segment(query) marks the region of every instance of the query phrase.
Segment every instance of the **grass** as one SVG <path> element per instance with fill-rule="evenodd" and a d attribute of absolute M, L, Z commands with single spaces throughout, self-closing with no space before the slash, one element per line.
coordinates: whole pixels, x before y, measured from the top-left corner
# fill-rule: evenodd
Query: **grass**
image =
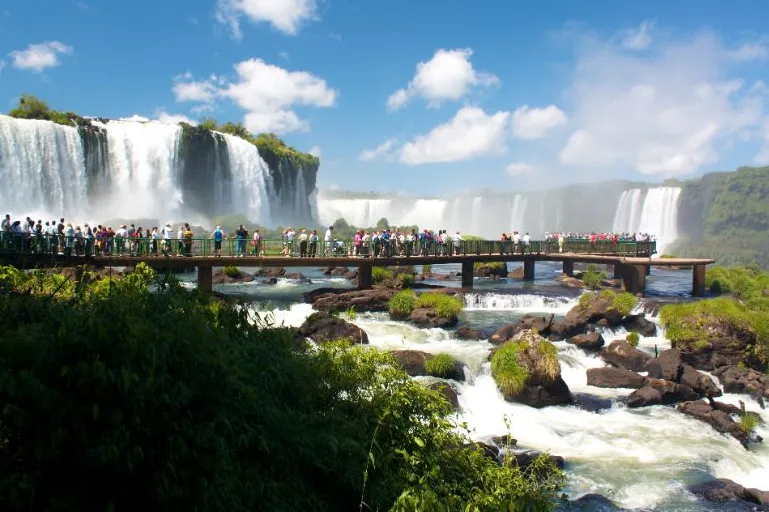
<path fill-rule="evenodd" d="M 432 268 L 430 264 L 426 264 L 422 266 L 422 273 L 423 275 L 427 275 L 431 274 L 431 272 Z"/>
<path fill-rule="evenodd" d="M 583 309 L 587 309 L 591 307 L 596 297 L 596 294 L 588 292 L 583 294 L 579 297 L 579 306 Z"/>
<path fill-rule="evenodd" d="M 637 304 L 637 297 L 630 293 L 625 292 L 614 295 L 611 307 L 623 316 L 625 316 L 631 313 Z"/>
<path fill-rule="evenodd" d="M 759 423 L 759 419 L 757 415 L 745 412 L 741 415 L 739 421 L 739 425 L 741 430 L 747 434 L 751 434 L 755 430 Z"/>
<path fill-rule="evenodd" d="M 451 355 L 444 353 L 440 353 L 425 361 L 425 370 L 428 375 L 441 378 L 445 378 L 453 369 L 456 363 L 456 359 Z"/>
<path fill-rule="evenodd" d="M 515 340 L 505 344 L 496 351 L 491 360 L 492 374 L 498 386 L 506 396 L 517 396 L 523 389 L 530 374 L 533 373 L 554 380 L 560 375 L 560 366 L 555 345 L 543 338 L 533 331 L 524 331 L 516 336 Z M 521 362 L 521 355 L 526 352 L 526 357 L 535 367 L 527 369 Z"/>
<path fill-rule="evenodd" d="M 415 281 L 415 277 L 413 274 L 403 273 L 399 273 L 396 277 L 402 288 L 408 288 L 412 287 Z"/>
<path fill-rule="evenodd" d="M 640 338 L 639 334 L 636 332 L 631 332 L 626 335 L 626 340 L 631 346 L 636 347 L 638 346 Z"/>
<path fill-rule="evenodd" d="M 477 272 L 483 269 L 488 269 L 492 273 L 498 273 L 506 270 L 506 263 L 502 262 L 475 262 L 473 266 L 474 266 L 474 271 Z"/>
<path fill-rule="evenodd" d="M 581 278 L 586 287 L 595 290 L 600 288 L 601 282 L 607 278 L 606 273 L 598 271 L 596 265 L 589 265 L 587 271 L 581 274 Z"/>
<path fill-rule="evenodd" d="M 406 289 L 398 292 L 388 301 L 388 308 L 391 315 L 395 317 L 405 317 L 411 314 L 415 307 L 416 301 L 416 294 L 411 290 Z"/>
<path fill-rule="evenodd" d="M 222 268 L 222 272 L 229 277 L 234 278 L 240 275 L 240 270 L 235 266 L 226 266 Z"/>
<path fill-rule="evenodd" d="M 493 356 L 491 362 L 492 375 L 495 381 L 505 396 L 518 396 L 524 388 L 529 375 L 528 370 L 519 363 L 518 356 L 521 349 L 520 345 L 516 343 L 509 343 L 502 346 Z"/>
<path fill-rule="evenodd" d="M 418 296 L 415 307 L 420 308 L 434 308 L 439 316 L 449 318 L 458 316 L 463 307 L 463 303 L 461 299 L 451 295 L 440 293 L 425 293 Z"/>
<path fill-rule="evenodd" d="M 354 320 L 357 318 L 357 314 L 354 306 L 351 305 L 346 311 L 346 315 L 348 320 Z"/>
<path fill-rule="evenodd" d="M 390 270 L 383 267 L 372 267 L 372 284 L 381 284 L 393 278 L 393 272 Z"/>

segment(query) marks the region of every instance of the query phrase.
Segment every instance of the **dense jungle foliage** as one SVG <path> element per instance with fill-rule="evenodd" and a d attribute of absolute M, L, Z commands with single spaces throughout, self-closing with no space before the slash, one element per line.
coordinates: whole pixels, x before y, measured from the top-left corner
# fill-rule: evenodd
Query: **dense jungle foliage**
<path fill-rule="evenodd" d="M 563 476 L 542 458 L 524 474 L 511 462 L 500 463 L 469 447 L 453 422 L 448 401 L 405 375 L 388 354 L 339 342 L 319 347 L 295 343 L 293 329 L 270 326 L 270 319 L 257 317 L 246 307 L 182 288 L 169 277 L 160 278 L 142 263 L 126 278 L 95 280 L 87 271 L 81 279 L 0 267 L 0 511 L 212 511 L 293 510 L 494 511 L 551 510 Z"/>

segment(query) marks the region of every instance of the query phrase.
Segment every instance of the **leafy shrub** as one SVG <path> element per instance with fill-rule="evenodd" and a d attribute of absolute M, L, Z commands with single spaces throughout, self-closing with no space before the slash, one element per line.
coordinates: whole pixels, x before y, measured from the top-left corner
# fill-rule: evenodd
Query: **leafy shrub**
<path fill-rule="evenodd" d="M 626 340 L 631 346 L 636 347 L 638 346 L 640 339 L 640 335 L 636 332 L 631 332 L 626 335 Z"/>
<path fill-rule="evenodd" d="M 413 274 L 404 273 L 398 273 L 398 280 L 402 288 L 408 288 L 414 285 L 415 277 Z"/>
<path fill-rule="evenodd" d="M 0 431 L 2 435 L 0 507 L 7 510 L 81 510 L 351 510 L 365 504 L 374 510 L 551 510 L 563 481 L 562 473 L 548 465 L 539 476 L 525 475 L 510 461 L 500 465 L 475 450 L 462 447 L 467 442 L 450 419 L 449 403 L 404 374 L 389 354 L 335 342 L 311 349 L 295 349 L 293 330 L 263 328 L 246 308 L 165 282 L 152 294 L 146 286 L 147 272 L 114 281 L 111 295 L 81 299 L 89 290 L 74 290 L 66 300 L 34 291 L 38 276 L 19 275 L 0 267 Z"/>
<path fill-rule="evenodd" d="M 473 266 L 475 273 L 486 269 L 491 273 L 498 273 L 505 272 L 506 274 L 507 268 L 505 262 L 475 262 Z"/>
<path fill-rule="evenodd" d="M 583 293 L 579 298 L 579 306 L 584 309 L 587 309 L 591 307 L 596 297 L 596 294 L 588 292 L 589 293 Z"/>
<path fill-rule="evenodd" d="M 455 296 L 442 293 L 424 293 L 418 296 L 415 306 L 417 308 L 434 308 L 439 316 L 449 318 L 458 316 L 463 307 L 463 303 L 461 299 Z"/>
<path fill-rule="evenodd" d="M 428 275 L 432 273 L 432 266 L 429 264 L 426 264 L 422 265 L 422 274 L 424 275 Z"/>
<path fill-rule="evenodd" d="M 445 353 L 439 353 L 425 361 L 425 369 L 427 374 L 436 377 L 443 378 L 447 376 L 454 367 L 456 360 L 453 356 Z"/>
<path fill-rule="evenodd" d="M 616 294 L 613 298 L 611 307 L 616 311 L 623 316 L 630 314 L 637 304 L 637 297 L 630 293 L 626 292 Z"/>
<path fill-rule="evenodd" d="M 730 293 L 754 309 L 769 309 L 769 272 L 765 272 L 756 267 L 724 267 L 719 266 L 706 270 L 706 287 L 713 293 Z"/>
<path fill-rule="evenodd" d="M 759 417 L 752 413 L 746 412 L 740 415 L 739 425 L 741 430 L 747 434 L 751 434 L 755 430 L 759 423 Z"/>
<path fill-rule="evenodd" d="M 393 278 L 393 272 L 390 270 L 383 267 L 372 267 L 372 284 L 380 284 Z"/>
<path fill-rule="evenodd" d="M 415 307 L 416 301 L 416 294 L 411 290 L 402 290 L 395 294 L 388 302 L 388 308 L 391 315 L 395 317 L 405 317 L 411 314 Z"/>
<path fill-rule="evenodd" d="M 226 266 L 222 268 L 222 272 L 229 277 L 234 278 L 240 275 L 240 270 L 235 266 Z"/>
<path fill-rule="evenodd" d="M 529 375 L 527 369 L 519 363 L 518 354 L 521 349 L 521 345 L 517 343 L 506 343 L 496 351 L 491 360 L 491 364 L 492 376 L 499 387 L 506 396 L 517 396 L 524 388 Z"/>
<path fill-rule="evenodd" d="M 582 273 L 580 277 L 583 282 L 587 288 L 594 289 L 599 289 L 601 285 L 601 282 L 607 278 L 607 276 L 605 272 L 598 271 L 597 267 L 591 264 L 588 267 L 587 271 Z"/>

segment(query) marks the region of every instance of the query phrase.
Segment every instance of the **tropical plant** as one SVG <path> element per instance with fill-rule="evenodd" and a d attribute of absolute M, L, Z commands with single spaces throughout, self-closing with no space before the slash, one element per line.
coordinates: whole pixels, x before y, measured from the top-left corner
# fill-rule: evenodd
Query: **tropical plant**
<path fill-rule="evenodd" d="M 435 377 L 444 378 L 451 372 L 457 362 L 455 358 L 449 354 L 445 353 L 439 353 L 430 358 L 425 361 L 425 370 L 427 374 Z"/>
<path fill-rule="evenodd" d="M 415 308 L 433 308 L 439 316 L 447 318 L 455 317 L 459 315 L 463 307 L 463 301 L 458 297 L 443 293 L 423 293 L 416 298 Z"/>
<path fill-rule="evenodd" d="M 229 277 L 234 278 L 240 275 L 240 270 L 235 266 L 225 266 L 222 268 L 222 272 Z"/>
<path fill-rule="evenodd" d="M 416 301 L 416 294 L 411 289 L 406 289 L 398 292 L 388 301 L 388 308 L 390 313 L 393 317 L 404 318 L 411 314 L 415 307 Z"/>
<path fill-rule="evenodd" d="M 640 337 L 638 333 L 633 331 L 634 332 L 629 332 L 626 337 L 626 340 L 631 346 L 636 347 L 638 346 L 640 339 Z"/>

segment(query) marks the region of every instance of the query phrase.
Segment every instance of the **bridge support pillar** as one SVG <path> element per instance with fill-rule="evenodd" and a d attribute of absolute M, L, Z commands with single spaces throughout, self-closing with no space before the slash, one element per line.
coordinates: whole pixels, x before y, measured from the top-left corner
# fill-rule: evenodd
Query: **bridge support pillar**
<path fill-rule="evenodd" d="M 706 265 L 693 265 L 692 288 L 692 295 L 698 297 L 705 296 L 705 285 Z"/>
<path fill-rule="evenodd" d="M 614 265 L 614 271 L 613 278 L 616 279 L 622 279 L 623 275 L 623 265 L 618 263 Z"/>
<path fill-rule="evenodd" d="M 473 288 L 474 272 L 474 261 L 463 261 L 461 275 L 462 273 L 462 288 L 471 289 Z"/>
<path fill-rule="evenodd" d="M 651 274 L 651 265 L 646 265 L 646 276 L 650 276 Z"/>
<path fill-rule="evenodd" d="M 571 277 L 575 276 L 574 275 L 574 262 L 570 260 L 564 260 L 563 263 L 563 269 L 562 271 L 563 275 Z"/>
<path fill-rule="evenodd" d="M 358 268 L 358 289 L 364 290 L 372 288 L 372 265 L 368 264 L 361 264 Z"/>
<path fill-rule="evenodd" d="M 535 278 L 535 260 L 530 258 L 526 258 L 528 259 L 524 259 L 524 281 L 533 281 Z"/>
<path fill-rule="evenodd" d="M 640 294 L 644 294 L 645 290 L 647 271 L 648 265 L 638 265 L 627 264 L 623 265 L 618 265 L 622 267 L 620 271 L 624 290 L 635 295 Z"/>
<path fill-rule="evenodd" d="M 205 292 L 212 292 L 212 276 L 213 274 L 212 270 L 212 266 L 198 266 L 198 289 Z"/>

